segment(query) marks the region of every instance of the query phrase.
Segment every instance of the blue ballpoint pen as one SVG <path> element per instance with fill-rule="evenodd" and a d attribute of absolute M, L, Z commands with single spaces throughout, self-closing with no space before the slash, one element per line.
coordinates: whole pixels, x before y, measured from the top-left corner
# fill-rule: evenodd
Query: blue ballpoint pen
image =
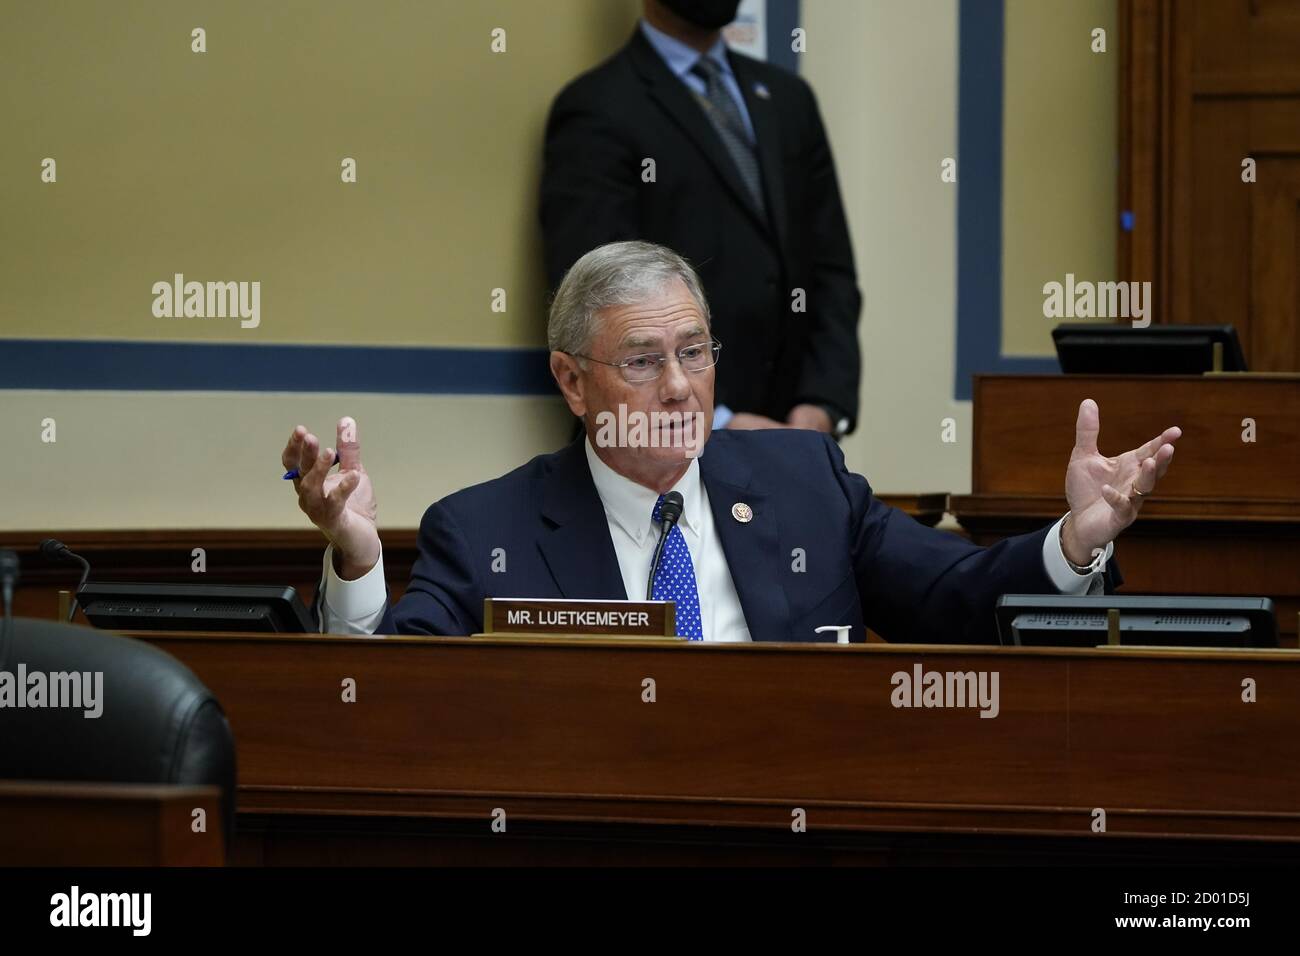
<path fill-rule="evenodd" d="M 299 470 L 295 468 L 285 473 L 282 477 L 283 480 L 292 480 L 301 477 Z M 336 452 L 334 463 L 336 465 L 340 462 L 340 455 Z"/>

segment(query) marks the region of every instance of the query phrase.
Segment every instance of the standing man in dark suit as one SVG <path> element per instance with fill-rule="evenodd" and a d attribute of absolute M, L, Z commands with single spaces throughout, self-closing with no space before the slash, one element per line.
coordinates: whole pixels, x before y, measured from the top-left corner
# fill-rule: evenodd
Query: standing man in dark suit
<path fill-rule="evenodd" d="M 713 309 L 715 335 L 727 346 L 728 362 L 719 368 L 714 427 L 750 428 L 788 425 L 841 435 L 852 429 L 857 415 L 860 372 L 857 325 L 861 305 L 849 236 L 828 141 L 811 88 L 796 75 L 727 49 L 720 30 L 735 17 L 738 0 L 645 0 L 644 18 L 623 50 L 564 89 L 554 102 L 547 126 L 541 206 L 547 273 L 552 289 L 581 254 L 612 240 L 642 239 L 674 248 L 698 269 Z"/>

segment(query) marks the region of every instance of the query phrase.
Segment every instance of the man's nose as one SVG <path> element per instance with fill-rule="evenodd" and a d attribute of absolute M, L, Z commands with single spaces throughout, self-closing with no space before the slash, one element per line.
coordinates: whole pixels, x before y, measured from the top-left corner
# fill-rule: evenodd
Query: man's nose
<path fill-rule="evenodd" d="M 669 355 L 665 362 L 659 385 L 660 400 L 665 402 L 686 400 L 691 391 L 690 382 L 685 371 L 676 355 Z"/>

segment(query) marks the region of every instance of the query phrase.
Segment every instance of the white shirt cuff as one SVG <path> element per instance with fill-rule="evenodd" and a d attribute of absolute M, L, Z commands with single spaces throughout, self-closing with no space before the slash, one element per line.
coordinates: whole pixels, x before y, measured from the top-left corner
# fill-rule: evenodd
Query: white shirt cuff
<path fill-rule="evenodd" d="M 1052 526 L 1044 540 L 1043 559 L 1046 572 L 1054 585 L 1062 594 L 1081 595 L 1100 593 L 1104 587 L 1102 571 L 1113 554 L 1113 542 L 1108 543 L 1104 551 L 1095 556 L 1086 573 L 1081 574 L 1073 570 L 1063 552 L 1060 539 L 1061 528 L 1068 513 Z"/>
<path fill-rule="evenodd" d="M 326 549 L 323 559 L 323 590 L 321 606 L 321 624 L 323 633 L 373 633 L 382 619 L 388 596 L 383 564 L 382 550 L 374 567 L 360 578 L 350 581 L 341 579 L 334 570 L 332 543 Z"/>
<path fill-rule="evenodd" d="M 720 430 L 725 428 L 734 416 L 734 412 L 727 406 L 723 405 L 716 405 L 714 411 L 713 425 L 712 426 L 713 430 Z"/>

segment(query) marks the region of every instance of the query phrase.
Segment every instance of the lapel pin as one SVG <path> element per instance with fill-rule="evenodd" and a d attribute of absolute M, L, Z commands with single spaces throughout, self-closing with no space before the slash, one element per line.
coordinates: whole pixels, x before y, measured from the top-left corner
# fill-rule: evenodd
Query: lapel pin
<path fill-rule="evenodd" d="M 754 86 L 754 93 L 760 98 L 766 100 L 770 99 L 771 95 L 769 90 L 762 82 L 756 82 Z"/>
<path fill-rule="evenodd" d="M 738 502 L 733 505 L 731 511 L 733 518 L 740 523 L 747 523 L 751 521 L 753 517 L 753 512 L 751 507 L 747 504 L 743 502 Z"/>

